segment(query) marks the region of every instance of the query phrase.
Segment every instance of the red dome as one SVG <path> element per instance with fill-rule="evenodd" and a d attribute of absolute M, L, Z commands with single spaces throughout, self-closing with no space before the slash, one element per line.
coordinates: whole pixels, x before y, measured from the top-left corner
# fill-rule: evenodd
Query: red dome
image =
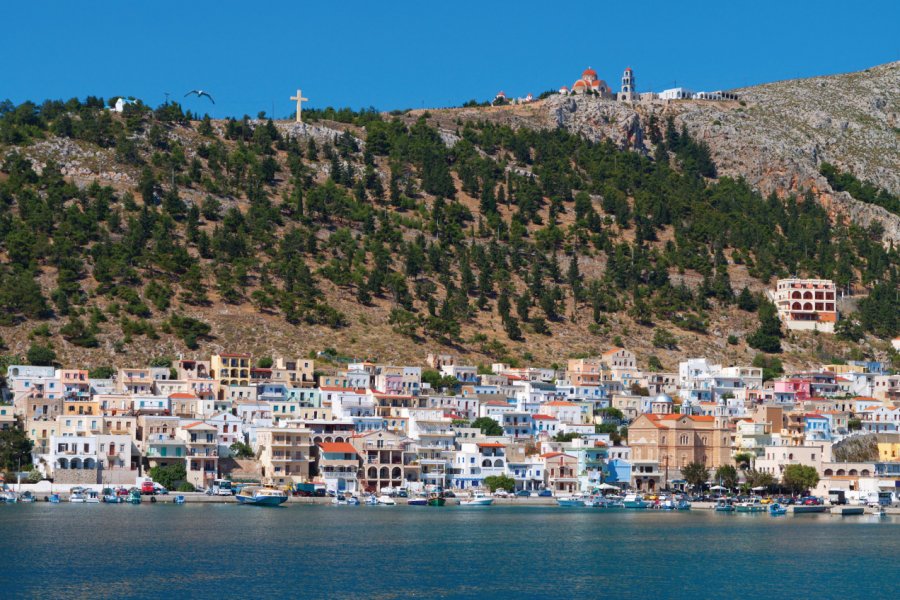
<path fill-rule="evenodd" d="M 585 70 L 582 74 L 582 78 L 586 78 L 590 77 L 597 78 L 598 76 L 596 71 L 589 67 L 589 68 Z"/>
<path fill-rule="evenodd" d="M 582 88 L 587 86 L 587 85 L 584 80 L 579 80 L 574 83 L 573 88 L 574 89 Z"/>

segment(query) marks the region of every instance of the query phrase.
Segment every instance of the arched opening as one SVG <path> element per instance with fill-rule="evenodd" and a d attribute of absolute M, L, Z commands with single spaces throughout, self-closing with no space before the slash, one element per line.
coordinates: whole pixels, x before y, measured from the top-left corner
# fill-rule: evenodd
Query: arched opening
<path fill-rule="evenodd" d="M 78 469 L 82 468 L 82 463 L 81 459 L 75 458 L 73 460 L 72 458 L 70 465 L 70 469 Z"/>
<path fill-rule="evenodd" d="M 58 458 L 58 467 L 61 469 L 68 469 L 69 465 L 68 460 L 64 458 L 60 458 L 59 460 Z"/>
<path fill-rule="evenodd" d="M 858 471 L 855 469 L 850 469 L 849 471 L 849 475 L 852 476 L 858 476 Z"/>
<path fill-rule="evenodd" d="M 491 461 L 488 459 L 484 459 L 481 464 L 482 467 L 491 467 L 492 465 Z"/>
<path fill-rule="evenodd" d="M 805 291 L 803 295 L 803 299 L 812 299 L 813 297 L 813 296 L 812 292 L 808 291 Z"/>
<path fill-rule="evenodd" d="M 492 465 L 496 468 L 502 468 L 503 466 L 503 461 L 500 459 L 498 459 L 494 461 L 494 465 Z"/>
<path fill-rule="evenodd" d="M 88 459 L 85 459 L 83 464 L 83 468 L 88 469 L 93 469 L 96 467 L 95 460 L 91 458 L 86 458 Z"/>
<path fill-rule="evenodd" d="M 833 470 L 831 469 L 825 469 L 824 474 L 827 477 L 833 476 Z"/>
<path fill-rule="evenodd" d="M 837 476 L 844 476 L 846 475 L 846 471 L 843 469 L 838 469 L 836 473 Z"/>
<path fill-rule="evenodd" d="M 655 484 L 654 480 L 650 479 L 652 480 L 648 480 L 648 490 L 653 490 L 655 486 Z"/>
<path fill-rule="evenodd" d="M 368 470 L 368 475 L 366 476 L 370 479 L 377 479 L 378 474 L 378 470 L 374 467 L 370 467 Z"/>
<path fill-rule="evenodd" d="M 398 467 L 394 467 L 391 475 L 393 479 L 399 479 L 401 476 L 401 469 Z"/>
<path fill-rule="evenodd" d="M 801 303 L 797 302 L 794 302 L 792 305 L 792 310 L 801 310 Z"/>
<path fill-rule="evenodd" d="M 791 298 L 794 299 L 801 299 L 801 293 L 798 291 L 794 291 L 793 293 L 792 291 Z"/>
<path fill-rule="evenodd" d="M 382 479 L 388 479 L 389 477 L 389 471 L 388 467 L 381 467 L 380 471 L 379 476 Z"/>
<path fill-rule="evenodd" d="M 344 438 L 340 436 L 338 436 L 333 440 L 337 443 L 344 442 Z"/>
<path fill-rule="evenodd" d="M 813 310 L 813 306 L 812 303 L 808 302 L 805 302 L 803 305 L 803 310 Z"/>
<path fill-rule="evenodd" d="M 870 471 L 867 469 L 863 469 L 860 473 L 861 476 L 866 477 L 870 476 Z"/>

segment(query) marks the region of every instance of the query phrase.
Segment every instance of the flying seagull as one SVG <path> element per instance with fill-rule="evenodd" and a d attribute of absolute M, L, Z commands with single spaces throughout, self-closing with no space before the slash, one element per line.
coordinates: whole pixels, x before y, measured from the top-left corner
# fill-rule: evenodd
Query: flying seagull
<path fill-rule="evenodd" d="M 197 95 L 199 99 L 199 97 L 207 97 L 214 105 L 215 102 L 211 95 L 207 92 L 202 90 L 192 90 L 185 94 L 185 98 L 186 97 L 192 94 Z"/>

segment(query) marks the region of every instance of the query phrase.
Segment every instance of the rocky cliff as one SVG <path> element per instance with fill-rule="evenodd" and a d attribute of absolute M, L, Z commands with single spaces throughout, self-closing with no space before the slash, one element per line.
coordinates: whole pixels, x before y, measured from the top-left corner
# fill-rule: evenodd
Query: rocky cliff
<path fill-rule="evenodd" d="M 884 228 L 884 241 L 900 245 L 900 217 L 877 206 L 860 202 L 844 192 L 836 193 L 819 173 L 819 165 L 825 161 L 896 194 L 900 193 L 900 61 L 854 73 L 779 82 L 738 90 L 740 102 L 693 101 L 651 101 L 632 105 L 591 97 L 554 96 L 544 102 L 549 122 L 594 139 L 610 138 L 624 148 L 653 152 L 646 130 L 653 115 L 662 125 L 671 116 L 679 128 L 684 124 L 695 137 L 708 143 L 721 175 L 742 177 L 766 195 L 772 191 L 780 195 L 811 190 L 835 215 L 865 226 L 878 221 Z"/>

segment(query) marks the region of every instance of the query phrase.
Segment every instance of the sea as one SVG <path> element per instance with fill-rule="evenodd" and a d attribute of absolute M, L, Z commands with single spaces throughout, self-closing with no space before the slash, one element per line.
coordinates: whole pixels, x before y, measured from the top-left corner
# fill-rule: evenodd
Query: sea
<path fill-rule="evenodd" d="M 289 505 L 276 508 L 201 504 L 90 505 L 37 503 L 0 506 L 0 537 L 4 550 L 0 563 L 0 594 L 4 598 L 348 598 L 379 599 L 436 598 L 615 598 L 805 599 L 898 598 L 900 570 L 900 517 L 807 515 L 728 514 L 697 510 L 679 513 L 550 507 L 373 507 Z"/>

